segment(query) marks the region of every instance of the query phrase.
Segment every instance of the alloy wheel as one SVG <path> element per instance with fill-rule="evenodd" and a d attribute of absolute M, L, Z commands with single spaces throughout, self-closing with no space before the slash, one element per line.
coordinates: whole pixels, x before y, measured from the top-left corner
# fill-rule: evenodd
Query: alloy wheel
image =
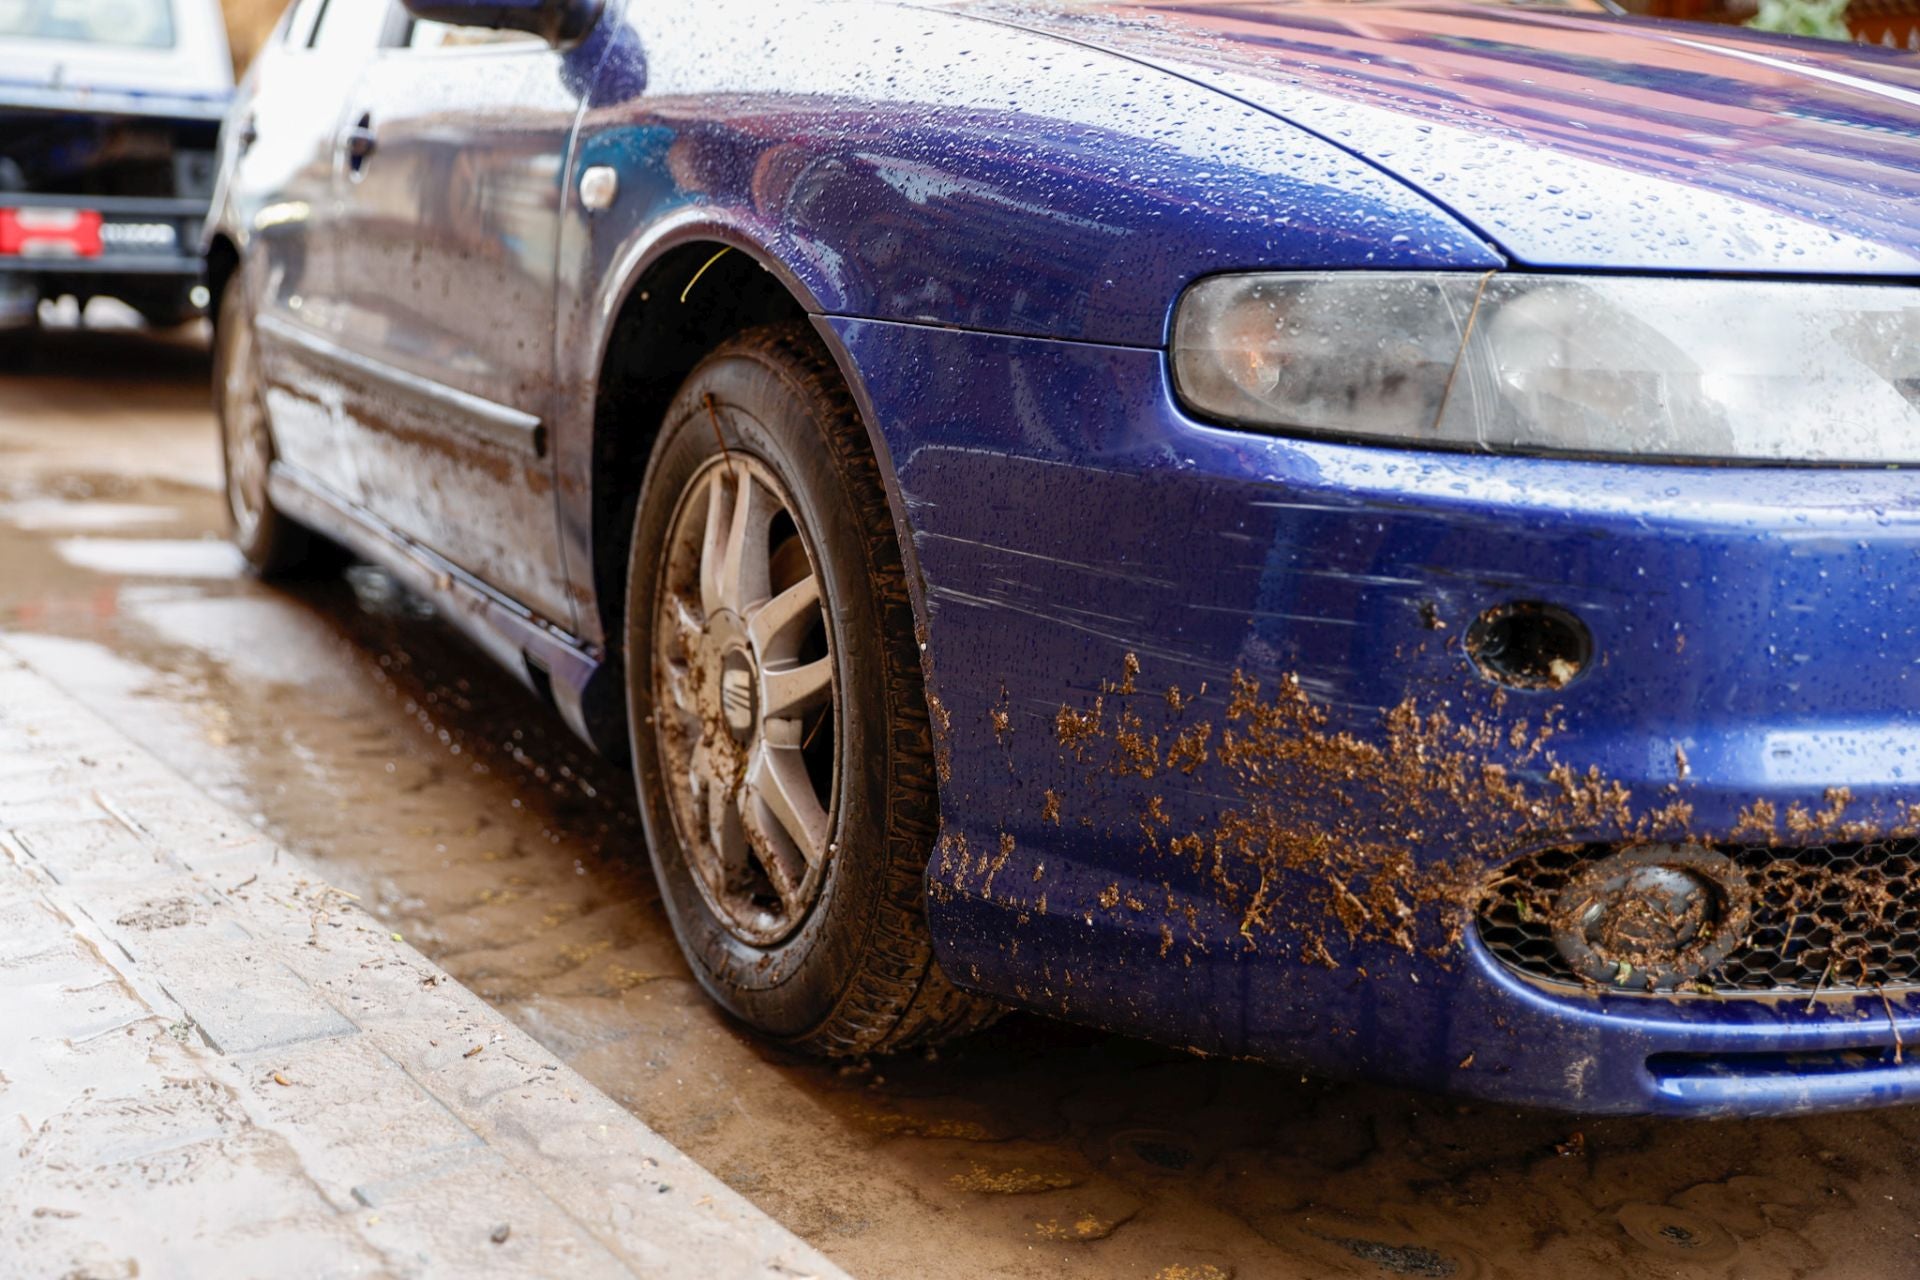
<path fill-rule="evenodd" d="M 795 504 L 770 467 L 751 455 L 735 452 L 712 459 L 695 473 L 683 491 L 673 517 L 654 605 L 654 722 L 674 824 L 702 893 L 718 918 L 740 940 L 758 948 L 774 945 L 792 933 L 815 905 L 833 854 L 840 684 L 820 576 Z"/>
<path fill-rule="evenodd" d="M 267 482 L 272 454 L 267 418 L 262 402 L 251 326 L 243 320 L 233 326 L 229 336 L 221 395 L 223 438 L 226 468 L 226 493 L 234 525 L 235 541 L 244 547 L 252 545 L 267 507 Z"/>

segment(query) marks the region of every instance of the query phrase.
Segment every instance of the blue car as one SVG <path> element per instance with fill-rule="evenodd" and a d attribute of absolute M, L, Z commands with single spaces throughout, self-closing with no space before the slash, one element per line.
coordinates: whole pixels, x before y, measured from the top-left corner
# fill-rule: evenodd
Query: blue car
<path fill-rule="evenodd" d="M 343 545 L 413 584 L 605 753 L 630 755 L 662 896 L 694 973 L 731 1015 L 797 1050 L 847 1056 L 934 1042 L 1019 1007 L 1190 1048 L 1578 1112 L 1769 1113 L 1897 1102 L 1920 1082 L 1920 650 L 1920 66 L 1904 54 L 1628 18 L 1596 4 L 718 0 L 297 0 L 243 85 L 222 136 L 220 185 L 206 245 L 233 536 L 263 574 L 314 567 Z"/>

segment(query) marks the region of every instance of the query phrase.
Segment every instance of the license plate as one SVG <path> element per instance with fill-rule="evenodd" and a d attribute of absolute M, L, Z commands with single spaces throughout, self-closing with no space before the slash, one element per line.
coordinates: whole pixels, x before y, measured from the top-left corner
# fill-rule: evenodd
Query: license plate
<path fill-rule="evenodd" d="M 153 253 L 158 252 L 172 253 L 178 249 L 178 236 L 173 225 L 167 222 L 125 221 L 108 221 L 101 224 L 100 235 L 103 247 L 117 252 L 124 251 Z"/>
<path fill-rule="evenodd" d="M 96 258 L 102 253 L 101 216 L 96 210 L 29 208 L 0 208 L 0 256 L 43 258 Z"/>

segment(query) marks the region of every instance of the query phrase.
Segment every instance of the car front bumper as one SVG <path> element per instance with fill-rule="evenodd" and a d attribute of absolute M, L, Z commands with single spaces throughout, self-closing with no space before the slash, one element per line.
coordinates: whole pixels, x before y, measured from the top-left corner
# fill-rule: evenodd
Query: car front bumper
<path fill-rule="evenodd" d="M 1790 843 L 1907 835 L 1920 794 L 1920 488 L 1909 471 L 1681 467 L 1410 451 L 1264 436 L 1197 423 L 1172 402 L 1163 352 L 832 319 L 884 442 L 918 568 L 941 791 L 942 837 L 929 869 L 927 913 L 943 963 L 955 980 L 1040 1011 L 1201 1049 L 1585 1112 L 1765 1113 L 1894 1102 L 1920 1086 L 1920 992 L 1828 986 L 1817 995 L 1654 995 L 1543 984 L 1509 970 L 1480 943 L 1466 912 L 1503 862 L 1547 841 L 1724 840 Z M 1552 604 L 1581 618 L 1595 639 L 1592 666 L 1564 688 L 1501 692 L 1476 669 L 1462 638 L 1483 611 L 1516 601 Z"/>

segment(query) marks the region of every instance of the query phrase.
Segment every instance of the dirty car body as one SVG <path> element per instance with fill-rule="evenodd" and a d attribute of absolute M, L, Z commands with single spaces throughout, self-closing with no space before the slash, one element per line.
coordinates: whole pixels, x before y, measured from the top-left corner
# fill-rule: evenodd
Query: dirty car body
<path fill-rule="evenodd" d="M 241 93 L 209 253 L 216 289 L 249 264 L 280 441 L 272 493 L 285 508 L 406 574 L 594 741 L 618 750 L 622 542 L 651 422 L 686 366 L 685 328 L 794 308 L 827 343 L 865 418 L 909 565 L 939 768 L 940 836 L 926 870 L 925 917 L 952 980 L 1024 1008 L 1220 1053 L 1586 1112 L 1763 1113 L 1901 1101 L 1920 1079 L 1920 902 L 1912 773 L 1920 732 L 1920 506 L 1910 470 L 1920 231 L 1920 71 L 1898 56 L 1570 10 L 1444 3 L 901 3 L 614 0 L 575 38 L 424 51 L 407 16 L 367 0 L 302 1 Z M 582 175 L 613 174 L 618 196 L 582 205 Z"/>
<path fill-rule="evenodd" d="M 175 324 L 196 313 L 193 296 L 203 270 L 198 246 L 213 191 L 216 135 L 232 94 L 232 74 L 222 16 L 212 0 L 141 0 L 128 4 L 27 2 L 0 11 L 0 327 L 29 321 L 42 298 L 112 296 L 127 302 L 153 322 Z"/>

